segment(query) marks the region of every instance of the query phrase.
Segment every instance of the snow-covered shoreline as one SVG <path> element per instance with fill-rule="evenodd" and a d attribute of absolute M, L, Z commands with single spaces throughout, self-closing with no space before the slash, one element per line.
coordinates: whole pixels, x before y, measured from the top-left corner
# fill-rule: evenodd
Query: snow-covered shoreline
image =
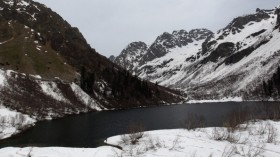
<path fill-rule="evenodd" d="M 216 157 L 238 157 L 251 155 L 270 157 L 280 157 L 280 122 L 268 120 L 264 121 L 251 122 L 247 124 L 243 124 L 234 130 L 230 130 L 227 128 L 201 128 L 193 130 L 179 129 L 150 131 L 144 132 L 134 145 L 130 142 L 131 135 L 119 135 L 108 138 L 105 142 L 112 145 L 116 145 L 122 148 L 122 150 L 111 146 L 104 146 L 96 148 L 74 148 L 52 147 L 40 148 L 36 147 L 16 148 L 9 147 L 0 149 L 1 157 L 11 157 L 9 156 L 18 157 L 26 156 L 39 157 L 88 157 L 105 157 L 134 156 L 147 157 L 158 156 L 179 157 L 192 156 L 207 157 L 211 156 Z"/>
<path fill-rule="evenodd" d="M 191 103 L 189 104 L 194 103 L 209 103 L 224 102 L 241 102 L 245 101 L 241 98 L 243 97 L 225 97 L 225 98 L 214 100 L 190 100 L 185 103 Z"/>
<path fill-rule="evenodd" d="M 25 115 L 16 111 L 13 111 L 1 105 L 0 106 L 0 140 L 3 139 L 9 138 L 10 137 L 21 132 L 21 131 L 26 129 L 30 127 L 35 125 L 36 120 L 27 115 Z"/>
<path fill-rule="evenodd" d="M 229 102 L 263 102 L 261 101 L 268 102 L 279 102 L 279 100 L 275 100 L 272 98 L 267 99 L 263 100 L 257 100 L 259 99 L 252 100 L 254 99 L 250 100 L 245 100 L 241 97 L 226 97 L 219 99 L 203 100 L 189 100 L 184 103 L 190 104 L 203 103 L 214 103 Z"/>

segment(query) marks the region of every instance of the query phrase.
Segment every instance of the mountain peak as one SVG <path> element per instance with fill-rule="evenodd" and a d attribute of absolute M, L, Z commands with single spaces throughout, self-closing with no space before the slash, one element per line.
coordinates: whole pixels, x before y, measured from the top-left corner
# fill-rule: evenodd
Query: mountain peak
<path fill-rule="evenodd" d="M 191 38 L 195 39 L 196 40 L 204 40 L 209 37 L 213 36 L 214 33 L 211 31 L 207 29 L 203 28 L 199 29 L 192 29 L 189 33 Z"/>
<path fill-rule="evenodd" d="M 114 62 L 114 61 L 116 57 L 113 55 L 111 55 L 108 59 L 113 62 Z"/>
<path fill-rule="evenodd" d="M 185 35 L 189 33 L 185 30 L 183 29 L 179 30 L 176 30 L 171 33 L 176 36 L 181 35 Z"/>
<path fill-rule="evenodd" d="M 114 62 L 119 65 L 132 72 L 133 68 L 137 65 L 139 64 L 139 62 L 144 54 L 146 53 L 148 47 L 145 42 L 140 41 L 136 41 L 138 42 L 133 42 L 129 44 L 128 44 L 126 48 L 122 50 L 121 54 L 115 58 Z"/>
<path fill-rule="evenodd" d="M 213 32 L 209 30 L 205 29 L 194 29 L 189 32 L 186 32 L 188 31 L 182 29 L 182 30 L 177 31 L 173 31 L 172 34 L 165 32 L 162 35 L 158 36 L 154 43 L 150 46 L 147 52 L 143 57 L 141 63 L 141 65 L 148 61 L 154 60 L 155 58 L 159 58 L 166 55 L 166 54 L 170 52 L 170 50 L 175 48 L 187 46 L 189 44 L 194 42 L 195 41 L 205 40 L 208 38 L 213 36 Z"/>
<path fill-rule="evenodd" d="M 241 29 L 243 29 L 245 25 L 251 22 L 259 22 L 265 19 L 271 18 L 270 17 L 269 13 L 270 13 L 274 10 L 266 10 L 256 9 L 256 13 L 254 14 L 250 14 L 242 16 L 237 17 L 232 20 L 224 29 L 223 29 L 219 31 L 224 31 L 224 36 L 228 35 L 231 32 L 233 34 L 239 33 Z"/>

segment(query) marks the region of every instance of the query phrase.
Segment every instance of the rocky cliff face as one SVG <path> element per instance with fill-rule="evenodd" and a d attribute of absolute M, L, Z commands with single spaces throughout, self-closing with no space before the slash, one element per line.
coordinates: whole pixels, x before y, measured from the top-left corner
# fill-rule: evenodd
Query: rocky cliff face
<path fill-rule="evenodd" d="M 120 55 L 115 58 L 114 62 L 122 67 L 123 67 L 133 73 L 134 71 L 134 67 L 136 67 L 138 66 L 140 61 L 147 50 L 147 45 L 143 42 L 134 42 L 132 43 L 131 43 L 122 51 Z"/>
<path fill-rule="evenodd" d="M 263 81 L 269 80 L 275 73 L 280 61 L 279 54 L 280 49 L 279 42 L 279 8 L 271 10 L 265 10 L 257 9 L 255 14 L 237 17 L 227 26 L 214 34 L 206 30 L 193 30 L 188 33 L 185 31 L 175 31 L 171 34 L 165 33 L 158 38 L 147 51 L 142 60 L 140 66 L 134 68 L 136 73 L 141 77 L 153 82 L 157 82 L 161 85 L 182 90 L 188 93 L 190 99 L 219 99 L 225 97 L 242 97 L 245 99 L 262 99 L 266 98 L 262 88 Z"/>

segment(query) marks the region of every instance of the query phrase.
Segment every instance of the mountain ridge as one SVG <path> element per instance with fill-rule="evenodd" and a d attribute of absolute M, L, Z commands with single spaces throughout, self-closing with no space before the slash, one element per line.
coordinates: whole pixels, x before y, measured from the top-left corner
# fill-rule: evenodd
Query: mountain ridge
<path fill-rule="evenodd" d="M 190 30 L 188 33 L 187 31 L 182 29 L 180 30 L 174 31 L 171 33 L 165 32 L 157 37 L 153 43 L 149 46 L 145 43 L 141 41 L 128 44 L 127 48 L 124 49 L 119 56 L 115 57 L 114 62 L 119 65 L 125 68 L 131 72 L 137 74 L 137 69 L 135 69 L 135 67 L 140 66 L 156 58 L 161 57 L 165 55 L 170 52 L 170 49 L 183 47 L 196 41 L 200 41 L 205 40 L 210 38 L 213 34 L 211 31 L 204 28 L 200 29 L 196 29 Z M 141 47 L 137 46 L 133 46 L 137 43 L 141 45 L 143 46 Z M 132 61 L 131 58 L 136 58 Z"/>
<path fill-rule="evenodd" d="M 195 43 L 189 43 L 188 45 L 176 48 L 172 47 L 171 52 L 167 53 L 165 49 L 158 53 L 160 55 L 134 68 L 133 72 L 140 77 L 170 88 L 179 89 L 186 92 L 190 99 L 194 100 L 213 99 L 221 99 L 225 97 L 241 97 L 245 100 L 261 100 L 270 98 L 264 92 L 262 82 L 269 80 L 276 71 L 279 61 L 279 54 L 280 47 L 278 48 L 276 43 L 278 42 L 280 18 L 279 15 L 279 7 L 271 10 L 265 10 L 257 9 L 255 14 L 251 14 L 238 17 L 234 19 L 224 28 L 213 34 L 208 36 L 204 41 Z M 274 98 L 279 99 L 276 88 L 277 83 L 274 81 L 271 86 L 274 86 Z"/>

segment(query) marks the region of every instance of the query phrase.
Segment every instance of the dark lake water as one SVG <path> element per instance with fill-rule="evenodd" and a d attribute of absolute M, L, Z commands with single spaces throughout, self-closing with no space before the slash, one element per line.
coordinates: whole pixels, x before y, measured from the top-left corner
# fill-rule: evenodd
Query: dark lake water
<path fill-rule="evenodd" d="M 8 139 L 0 141 L 0 147 L 16 146 L 17 147 L 36 146 L 43 147 L 52 146 L 75 147 L 96 147 L 102 145 L 104 140 L 108 137 L 121 134 L 127 133 L 127 127 L 134 123 L 142 123 L 146 130 L 171 129 L 182 128 L 186 119 L 190 113 L 193 113 L 204 116 L 206 120 L 205 126 L 222 126 L 226 115 L 233 111 L 240 110 L 240 108 L 252 108 L 259 105 L 263 105 L 264 102 L 227 102 L 225 103 L 214 103 L 192 104 L 183 104 L 177 105 L 156 107 L 125 110 L 111 111 L 93 112 L 85 114 L 69 116 L 64 118 L 51 121 L 38 122 L 35 126 L 25 132 Z M 268 105 L 274 102 L 265 102 Z"/>

